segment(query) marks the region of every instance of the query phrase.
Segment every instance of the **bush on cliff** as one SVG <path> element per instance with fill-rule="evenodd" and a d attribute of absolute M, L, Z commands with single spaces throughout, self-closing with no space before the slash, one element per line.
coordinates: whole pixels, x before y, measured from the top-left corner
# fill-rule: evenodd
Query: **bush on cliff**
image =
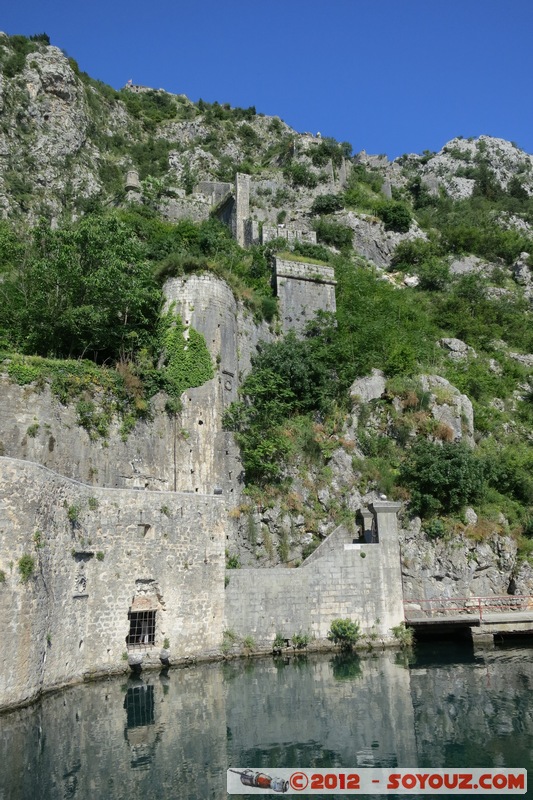
<path fill-rule="evenodd" d="M 461 443 L 432 443 L 425 440 L 419 440 L 408 454 L 399 471 L 399 483 L 407 488 L 410 493 L 409 509 L 411 514 L 426 517 L 441 513 L 445 514 L 457 512 L 468 503 L 480 497 L 485 487 L 485 475 L 483 462 L 475 456 L 467 446 Z"/>

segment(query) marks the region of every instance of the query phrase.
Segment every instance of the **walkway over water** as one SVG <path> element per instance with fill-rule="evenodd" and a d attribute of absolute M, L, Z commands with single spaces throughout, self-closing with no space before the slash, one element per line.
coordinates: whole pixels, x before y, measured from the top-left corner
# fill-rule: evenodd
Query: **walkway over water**
<path fill-rule="evenodd" d="M 472 636 L 477 639 L 485 635 L 489 637 L 500 634 L 533 634 L 533 595 L 505 595 L 487 597 L 412 599 L 404 601 L 405 617 L 406 625 L 416 630 L 430 632 L 437 629 L 468 628 L 472 629 Z"/>

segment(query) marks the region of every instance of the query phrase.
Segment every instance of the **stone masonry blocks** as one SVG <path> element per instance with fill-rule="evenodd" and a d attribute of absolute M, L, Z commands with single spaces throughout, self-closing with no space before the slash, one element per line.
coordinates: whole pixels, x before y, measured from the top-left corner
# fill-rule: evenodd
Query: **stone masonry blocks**
<path fill-rule="evenodd" d="M 333 618 L 348 617 L 359 622 L 363 633 L 373 632 L 386 637 L 391 635 L 391 628 L 400 624 L 404 620 L 402 588 L 396 515 L 400 504 L 387 502 L 375 503 L 372 510 L 377 519 L 379 542 L 355 546 L 347 544 L 347 537 L 342 528 L 337 528 L 330 536 L 320 555 L 296 569 L 233 570 L 228 572 L 229 583 L 226 589 L 226 627 L 242 637 L 252 635 L 258 643 L 266 645 L 272 642 L 278 631 L 288 638 L 301 631 L 324 641 Z"/>
<path fill-rule="evenodd" d="M 63 685 L 91 676 L 124 670 L 129 621 L 128 615 L 134 598 L 142 594 L 156 611 L 155 642 L 140 649 L 145 663 L 157 663 L 165 639 L 169 640 L 172 661 L 217 652 L 222 637 L 224 618 L 224 503 L 221 497 L 192 494 L 106 489 L 84 485 L 58 475 L 37 464 L 0 457 L 0 566 L 5 578 L 0 584 L 0 605 L 5 623 L 0 660 L 0 703 L 5 707 L 28 701 L 45 688 Z M 25 581 L 19 567 L 23 556 L 34 563 Z"/>

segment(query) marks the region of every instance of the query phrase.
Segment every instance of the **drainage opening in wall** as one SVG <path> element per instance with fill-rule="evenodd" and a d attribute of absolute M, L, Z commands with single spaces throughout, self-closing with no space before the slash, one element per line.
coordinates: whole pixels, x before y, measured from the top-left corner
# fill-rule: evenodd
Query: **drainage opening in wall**
<path fill-rule="evenodd" d="M 142 611 L 129 611 L 130 628 L 128 636 L 126 638 L 126 643 L 128 647 L 141 647 L 149 645 L 154 645 L 155 641 L 156 610 L 144 610 Z"/>

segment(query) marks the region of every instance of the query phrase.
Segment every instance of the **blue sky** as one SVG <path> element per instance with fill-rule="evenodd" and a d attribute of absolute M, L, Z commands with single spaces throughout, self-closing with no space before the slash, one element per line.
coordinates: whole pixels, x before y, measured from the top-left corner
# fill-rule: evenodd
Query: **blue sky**
<path fill-rule="evenodd" d="M 533 0 L 322 0 L 166 0 L 140 1 L 98 0 L 83 3 L 61 0 L 23 0 L 5 5 L 0 18 L 0 29 L 10 34 L 48 33 L 53 43 L 78 60 L 81 69 L 119 89 L 130 77 L 134 82 L 210 101 L 228 102 L 234 106 L 255 106 L 259 112 L 278 115 L 298 131 L 319 132 L 352 143 L 355 152 L 385 153 L 392 158 L 406 152 L 437 150 L 453 136 L 493 135 L 513 141 L 533 154 Z"/>

